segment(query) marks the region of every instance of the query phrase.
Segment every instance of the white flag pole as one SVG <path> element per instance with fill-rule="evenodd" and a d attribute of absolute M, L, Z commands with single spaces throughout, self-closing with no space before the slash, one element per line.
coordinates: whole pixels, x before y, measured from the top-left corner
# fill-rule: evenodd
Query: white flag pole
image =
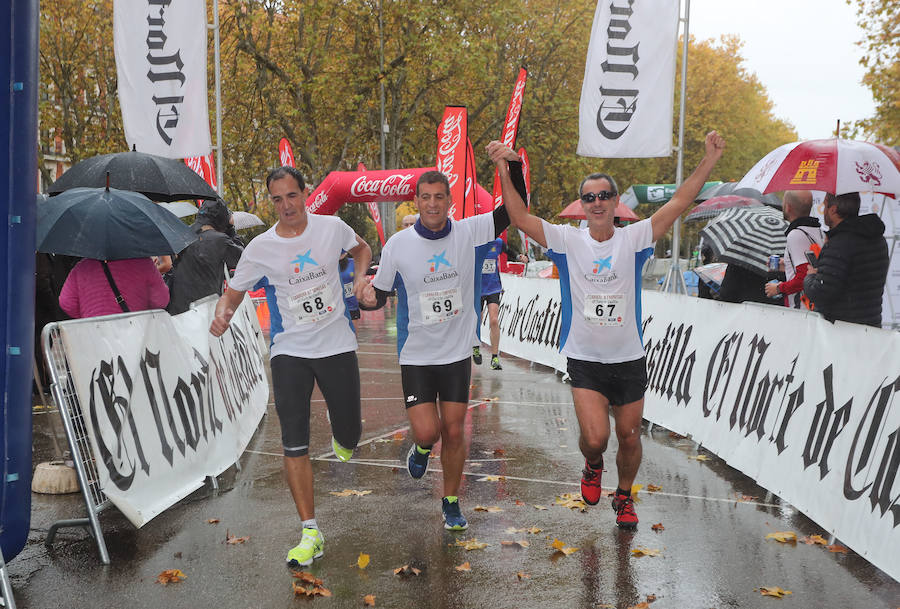
<path fill-rule="evenodd" d="M 680 21 L 684 22 L 683 35 L 679 119 L 678 151 L 675 189 L 681 186 L 683 179 L 684 120 L 685 116 L 687 67 L 688 57 L 689 27 L 690 0 L 685 0 L 685 9 L 684 16 Z M 675 220 L 673 228 L 671 264 L 662 287 L 662 291 L 686 294 L 687 289 L 680 265 L 679 253 L 680 245 L 680 235 L 681 217 Z"/>
<path fill-rule="evenodd" d="M 216 151 L 216 172 L 217 192 L 221 197 L 224 189 L 223 182 L 223 156 L 222 141 L 221 84 L 220 43 L 219 6 L 219 0 L 213 0 L 213 24 L 209 27 L 213 30 L 214 42 L 214 63 L 215 87 Z"/>

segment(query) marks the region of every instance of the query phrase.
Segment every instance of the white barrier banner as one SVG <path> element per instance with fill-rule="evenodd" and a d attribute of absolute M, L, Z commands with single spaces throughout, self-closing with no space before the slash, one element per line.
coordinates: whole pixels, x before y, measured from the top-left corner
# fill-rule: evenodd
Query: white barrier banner
<path fill-rule="evenodd" d="M 269 392 L 265 369 L 266 348 L 250 298 L 246 297 L 232 319 L 230 331 L 218 339 L 208 331 L 217 298 L 213 297 L 196 302 L 189 311 L 173 317 L 161 311 L 64 322 L 59 326 L 103 491 L 137 528 L 201 486 L 207 476 L 216 476 L 235 463 L 246 447 L 266 410 Z"/>
<path fill-rule="evenodd" d="M 647 354 L 648 388 L 645 399 L 645 419 L 692 438 L 761 485 L 785 499 L 877 567 L 900 581 L 900 360 L 900 333 L 853 324 L 829 323 L 817 315 L 776 306 L 724 303 L 653 291 L 643 291 L 643 339 Z M 501 302 L 501 348 L 506 352 L 559 368 L 547 352 L 558 339 L 559 282 L 550 280 L 522 279 L 504 274 Z"/>
<path fill-rule="evenodd" d="M 680 2 L 676 0 L 648 0 L 641 2 L 603 1 L 597 3 L 588 49 L 579 112 L 579 138 L 577 153 L 582 156 L 599 157 L 659 157 L 670 156 L 672 148 L 675 57 Z"/>
<path fill-rule="evenodd" d="M 125 134 L 129 148 L 136 147 L 137 151 L 171 158 L 185 158 L 208 155 L 211 150 L 207 96 L 207 20 L 205 0 L 114 0 L 114 43 L 119 95 Z"/>
<path fill-rule="evenodd" d="M 558 281 L 534 278 L 522 278 L 514 275 L 502 273 L 503 292 L 499 311 L 499 321 L 501 333 L 500 349 L 509 354 L 566 372 L 566 358 L 559 353 L 560 311 L 560 294 Z M 486 340 L 490 335 L 487 307 L 482 309 L 481 328 L 481 337 Z"/>

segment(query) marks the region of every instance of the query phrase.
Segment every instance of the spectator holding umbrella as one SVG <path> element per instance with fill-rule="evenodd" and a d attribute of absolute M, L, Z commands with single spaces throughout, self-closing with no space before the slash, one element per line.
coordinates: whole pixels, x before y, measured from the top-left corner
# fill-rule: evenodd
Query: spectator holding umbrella
<path fill-rule="evenodd" d="M 37 249 L 41 252 L 83 257 L 69 275 L 60 293 L 60 306 L 71 317 L 81 318 L 165 307 L 169 300 L 168 291 L 152 259 L 151 255 L 174 254 L 184 248 L 197 237 L 172 214 L 138 193 L 113 189 L 74 188 L 38 204 Z"/>
<path fill-rule="evenodd" d="M 211 294 L 222 295 L 225 268 L 232 269 L 236 267 L 243 250 L 227 233 L 234 231 L 231 222 L 231 213 L 223 200 L 204 200 L 197 215 L 197 219 L 193 227 L 198 233 L 199 239 L 190 245 L 179 255 L 171 285 L 171 300 L 167 309 L 173 315 L 182 313 L 188 310 L 191 303 Z"/>
<path fill-rule="evenodd" d="M 810 266 L 804 253 L 811 251 L 817 256 L 824 242 L 824 235 L 818 219 L 810 216 L 812 205 L 812 191 L 787 191 L 784 196 L 783 211 L 785 220 L 789 223 L 786 233 L 787 240 L 783 258 L 786 281 L 766 283 L 765 294 L 772 299 L 783 294 L 785 306 L 793 308 L 809 308 L 807 299 L 803 298 L 803 283 Z"/>
<path fill-rule="evenodd" d="M 86 258 L 78 262 L 66 280 L 59 297 L 59 304 L 63 311 L 72 318 L 82 318 L 164 308 L 169 301 L 169 293 L 152 259 L 147 257 L 106 261 Z"/>
<path fill-rule="evenodd" d="M 815 267 L 808 272 L 803 284 L 803 289 L 818 311 L 829 321 L 838 320 L 880 327 L 882 312 L 882 296 L 889 266 L 888 248 L 884 236 L 885 225 L 875 213 L 859 216 L 860 200 L 858 191 L 839 195 L 826 194 L 824 214 L 825 223 L 830 229 L 827 235 L 827 242 L 822 249 Z"/>

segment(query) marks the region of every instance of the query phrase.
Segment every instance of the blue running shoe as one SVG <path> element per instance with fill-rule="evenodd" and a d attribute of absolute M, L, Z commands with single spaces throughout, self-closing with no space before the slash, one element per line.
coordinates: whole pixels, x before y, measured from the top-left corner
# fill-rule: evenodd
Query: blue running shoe
<path fill-rule="evenodd" d="M 468 523 L 464 516 L 462 515 L 457 497 L 444 497 L 442 500 L 442 511 L 445 529 L 455 531 L 462 531 L 468 529 Z"/>
<path fill-rule="evenodd" d="M 415 479 L 419 479 L 423 477 L 427 470 L 430 454 L 430 450 L 424 454 L 419 451 L 417 445 L 414 443 L 408 452 L 407 459 L 408 472 L 411 477 Z"/>

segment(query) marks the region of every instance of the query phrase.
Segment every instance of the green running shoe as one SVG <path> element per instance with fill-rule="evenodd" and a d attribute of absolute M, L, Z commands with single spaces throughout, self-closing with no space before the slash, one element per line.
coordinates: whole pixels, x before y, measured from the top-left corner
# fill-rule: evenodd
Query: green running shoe
<path fill-rule="evenodd" d="M 500 363 L 499 356 L 497 355 L 492 355 L 490 365 L 491 365 L 491 369 L 496 370 L 502 370 L 502 367 Z"/>
<path fill-rule="evenodd" d="M 290 550 L 287 555 L 287 565 L 292 568 L 303 567 L 311 565 L 314 559 L 320 558 L 324 553 L 324 536 L 319 530 L 311 528 L 304 528 L 302 532 L 302 536 L 300 544 Z"/>
<path fill-rule="evenodd" d="M 444 528 L 448 530 L 459 531 L 465 530 L 469 527 L 467 521 L 461 512 L 457 497 L 444 497 L 442 500 L 442 512 L 444 523 Z"/>
<path fill-rule="evenodd" d="M 473 360 L 476 365 L 480 365 L 482 362 L 482 356 L 480 352 L 480 347 L 475 346 L 477 347 L 473 347 L 473 357 L 472 355 Z"/>
<path fill-rule="evenodd" d="M 344 462 L 348 462 L 352 457 L 353 453 L 353 449 L 345 448 L 338 443 L 334 437 L 332 439 L 332 445 L 333 451 L 336 456 L 340 461 Z"/>

